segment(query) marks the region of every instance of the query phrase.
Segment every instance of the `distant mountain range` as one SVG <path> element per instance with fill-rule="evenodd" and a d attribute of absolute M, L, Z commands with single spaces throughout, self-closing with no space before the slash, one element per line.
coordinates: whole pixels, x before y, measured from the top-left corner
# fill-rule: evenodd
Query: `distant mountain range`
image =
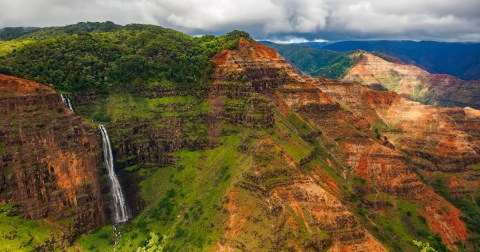
<path fill-rule="evenodd" d="M 410 64 L 414 64 L 432 73 L 449 74 L 465 80 L 473 80 L 480 79 L 480 43 L 455 43 L 445 42 L 423 41 L 418 42 L 414 41 L 347 41 L 331 43 L 315 42 L 285 45 L 274 45 L 267 43 L 269 45 L 280 51 L 285 51 L 290 46 L 294 46 L 309 47 L 315 49 L 330 50 L 340 52 L 346 52 L 358 50 L 362 50 L 370 52 L 375 52 L 387 54 L 398 58 L 404 62 Z"/>
<path fill-rule="evenodd" d="M 33 27 L 8 27 L 0 29 L 0 41 L 9 40 L 15 39 L 25 35 L 36 31 L 40 29 L 41 28 Z"/>
<path fill-rule="evenodd" d="M 274 48 L 302 71 L 314 77 L 322 77 L 347 81 L 357 81 L 373 89 L 394 91 L 410 99 L 426 104 L 449 107 L 454 106 L 480 108 L 480 82 L 473 80 L 463 80 L 459 77 L 447 74 L 433 74 L 419 66 L 410 60 L 407 65 L 398 55 L 389 55 L 384 52 L 375 51 L 368 53 L 359 49 L 354 49 L 353 43 L 342 42 L 333 44 L 318 43 L 292 44 L 287 45 L 268 42 L 262 42 Z M 336 51 L 325 48 L 338 48 L 346 44 L 351 44 L 350 51 Z M 478 44 L 467 44 L 455 43 L 449 47 L 456 45 L 460 48 L 464 45 L 472 46 Z M 428 55 L 428 52 L 419 49 L 418 55 Z M 454 68 L 464 63 L 449 64 Z M 388 44 L 392 41 L 383 41 Z M 450 58 L 446 62 L 454 60 Z"/>
<path fill-rule="evenodd" d="M 356 60 L 351 57 L 352 52 L 341 52 L 311 47 L 309 44 L 278 44 L 266 41 L 263 41 L 262 43 L 277 50 L 281 55 L 287 59 L 302 71 L 314 77 L 320 76 L 332 79 L 340 79 L 347 73 L 349 69 L 355 65 Z"/>
<path fill-rule="evenodd" d="M 355 58 L 360 58 L 353 68 L 342 78 L 342 81 L 350 82 L 355 81 L 374 89 L 381 90 L 390 90 L 410 99 L 426 104 L 432 105 L 452 107 L 470 107 L 480 109 L 480 81 L 465 81 L 450 75 L 444 74 L 432 74 L 412 64 L 400 64 L 391 62 L 370 53 L 360 52 L 354 55 Z"/>
<path fill-rule="evenodd" d="M 9 40 L 20 38 L 33 38 L 38 39 L 45 38 L 57 35 L 61 35 L 72 34 L 80 32 L 111 32 L 117 30 L 122 26 L 112 23 L 114 22 L 106 21 L 108 22 L 82 22 L 75 24 L 59 27 L 48 27 L 44 28 L 36 27 L 8 27 L 0 29 L 0 41 L 4 41 Z"/>

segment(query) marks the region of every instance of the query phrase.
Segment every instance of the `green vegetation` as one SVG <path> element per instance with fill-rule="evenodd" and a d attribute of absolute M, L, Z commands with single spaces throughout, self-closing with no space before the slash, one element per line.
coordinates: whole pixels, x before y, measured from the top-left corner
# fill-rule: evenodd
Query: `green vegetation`
<path fill-rule="evenodd" d="M 150 235 L 151 239 L 147 242 L 149 243 L 143 247 L 140 247 L 135 251 L 140 252 L 162 252 L 163 250 L 164 245 L 167 239 L 166 235 L 162 237 L 162 240 L 160 240 L 158 236 L 153 232 L 151 232 Z"/>
<path fill-rule="evenodd" d="M 314 77 L 320 76 L 332 79 L 340 79 L 357 63 L 360 58 L 355 52 L 340 52 L 328 50 L 318 49 L 306 46 L 296 45 L 289 45 L 277 44 L 269 42 L 262 42 L 265 44 L 275 49 L 284 57 L 304 72 Z"/>
<path fill-rule="evenodd" d="M 147 243 L 155 237 L 147 238 L 149 231 L 172 238 L 165 242 L 170 251 L 191 248 L 196 250 L 213 246 L 213 242 L 219 239 L 219 229 L 225 217 L 217 215 L 216 207 L 235 178 L 239 176 L 243 168 L 251 165 L 252 159 L 245 157 L 236 149 L 240 143 L 239 134 L 221 137 L 221 146 L 212 150 L 206 150 L 206 119 L 210 109 L 206 96 L 213 74 L 213 62 L 209 59 L 224 49 L 235 49 L 241 36 L 250 40 L 249 33 L 234 31 L 220 37 L 206 36 L 194 38 L 172 30 L 150 25 L 129 25 L 122 27 L 108 23 L 81 23 L 72 26 L 42 29 L 27 35 L 26 39 L 1 42 L 3 54 L 0 58 L 0 72 L 7 73 L 48 84 L 72 99 L 77 113 L 96 123 L 106 124 L 115 150 L 126 143 L 135 146 L 151 146 L 152 134 L 157 136 L 158 141 L 164 141 L 157 146 L 184 146 L 181 150 L 172 154 L 159 149 L 165 159 L 172 158 L 177 162 L 138 162 L 138 153 L 118 157 L 117 164 L 140 184 L 139 195 L 146 203 L 146 207 L 135 220 L 122 228 L 122 238 L 117 246 L 118 250 L 133 251 L 138 248 L 152 249 Z M 87 251 L 107 251 L 112 249 L 114 239 L 112 226 L 107 226 L 92 234 L 79 237 L 76 244 Z M 88 98 L 88 102 L 75 102 L 75 97 Z M 177 143 L 171 143 L 173 134 L 177 134 Z M 65 108 L 57 110 L 60 114 Z"/>
<path fill-rule="evenodd" d="M 36 31 L 40 29 L 39 28 L 31 27 L 8 27 L 0 29 L 0 41 L 3 41 L 15 39 L 19 38 L 25 35 Z"/>
<path fill-rule="evenodd" d="M 371 202 L 376 201 L 377 203 L 379 199 L 378 197 L 388 205 L 385 211 L 378 213 L 371 212 L 364 208 L 365 210 L 360 216 L 361 220 L 368 224 L 366 217 L 373 219 L 377 225 L 371 228 L 371 232 L 376 236 L 393 251 L 400 251 L 413 250 L 415 244 L 411 243 L 412 240 L 426 240 L 435 248 L 439 251 L 448 251 L 439 235 L 432 232 L 429 227 L 424 216 L 418 211 L 419 207 L 415 204 L 405 200 L 392 198 L 385 195 L 367 195 L 366 200 Z"/>
<path fill-rule="evenodd" d="M 292 112 L 289 112 L 286 117 L 289 123 L 290 123 L 300 132 L 298 132 L 302 137 L 307 139 L 312 137 L 316 135 L 317 133 L 310 125 L 306 123 L 301 119 L 300 120 L 299 116 Z"/>
<path fill-rule="evenodd" d="M 150 247 L 146 243 L 148 239 L 147 234 L 153 232 L 162 236 L 166 235 L 172 239 L 163 239 L 165 250 L 170 251 L 205 249 L 214 245 L 212 241 L 217 241 L 219 237 L 219 229 L 225 218 L 217 209 L 225 193 L 231 185 L 232 181 L 239 177 L 242 171 L 248 169 L 253 161 L 244 154 L 237 152 L 236 147 L 241 143 L 238 134 L 222 138 L 222 145 L 212 150 L 190 151 L 180 151 L 175 154 L 179 162 L 174 166 L 146 171 L 150 174 L 140 183 L 141 189 L 140 194 L 147 204 L 145 210 L 129 224 L 122 229 L 122 238 L 117 246 L 118 251 L 131 251 L 139 247 Z M 111 244 L 112 230 L 108 228 L 79 240 L 78 243 L 85 249 L 92 251 L 104 251 L 107 247 L 101 244 Z M 102 239 L 104 233 L 108 234 L 108 238 Z"/>
<path fill-rule="evenodd" d="M 465 214 L 463 219 L 467 225 L 468 230 L 472 233 L 470 239 L 474 245 L 476 250 L 480 250 L 480 189 L 477 189 L 473 194 L 469 195 L 465 195 L 461 197 L 453 197 L 448 193 L 447 188 L 447 183 L 448 179 L 447 175 L 440 172 L 436 172 L 428 181 L 433 187 L 437 193 L 444 197 L 444 198 L 450 202 Z M 476 166 L 479 167 L 478 163 Z M 475 169 L 475 165 L 473 168 Z"/>
<path fill-rule="evenodd" d="M 112 226 L 106 226 L 92 234 L 88 235 L 84 235 L 77 239 L 76 243 L 83 248 L 88 251 L 97 252 L 101 252 L 108 251 L 112 250 L 112 246 L 114 241 L 113 228 Z"/>
<path fill-rule="evenodd" d="M 62 35 L 72 34 L 84 32 L 112 32 L 117 30 L 121 28 L 122 26 L 115 24 L 110 21 L 105 22 L 80 22 L 76 24 L 69 25 L 58 27 L 48 27 L 39 29 L 37 28 L 22 37 L 36 39 L 42 39 Z"/>
<path fill-rule="evenodd" d="M 17 51 L 18 50 L 19 50 L 26 45 L 33 42 L 32 40 L 28 39 L 25 39 L 21 40 L 16 40 L 4 41 L 0 41 L 0 57 L 2 57 L 9 54 Z"/>
<path fill-rule="evenodd" d="M 400 73 L 392 69 L 387 76 L 382 76 L 383 79 L 382 86 L 389 90 L 393 91 L 397 91 L 397 89 L 400 84 L 403 77 L 403 76 L 400 75 Z M 412 94 L 412 97 L 417 98 L 418 96 L 418 94 Z"/>
<path fill-rule="evenodd" d="M 4 54 L 0 61 L 0 72 L 6 73 L 52 85 L 55 89 L 70 92 L 84 92 L 93 91 L 103 93 L 134 91 L 142 90 L 150 87 L 150 83 L 179 83 L 188 84 L 192 87 L 201 88 L 211 80 L 212 76 L 213 64 L 210 59 L 214 55 L 223 49 L 234 48 L 237 44 L 239 37 L 250 38 L 246 32 L 234 31 L 222 37 L 206 36 L 194 38 L 173 30 L 151 25 L 140 25 L 134 24 L 121 27 L 105 23 L 92 24 L 88 23 L 81 23 L 76 25 L 59 28 L 43 29 L 29 35 L 35 42 L 26 44 L 14 51 L 6 49 L 0 51 Z M 11 41 L 1 43 L 21 43 Z"/>
<path fill-rule="evenodd" d="M 0 205 L 0 251 L 30 251 L 47 250 L 49 251 L 58 250 L 54 241 L 54 238 L 59 236 L 59 231 L 42 221 L 35 221 L 27 220 L 19 216 L 18 217 L 19 211 L 18 206 L 14 204 L 7 204 L 3 205 Z"/>
<path fill-rule="evenodd" d="M 412 243 L 420 249 L 420 252 L 427 252 L 432 251 L 430 252 L 435 252 L 438 250 L 436 250 L 430 246 L 431 245 L 427 242 L 425 242 L 414 240 L 412 240 Z"/>
<path fill-rule="evenodd" d="M 122 228 L 122 236 L 116 248 L 119 251 L 132 251 L 138 248 L 148 249 L 151 244 L 161 244 L 163 251 L 183 251 L 212 250 L 224 232 L 228 216 L 225 212 L 225 205 L 231 189 L 235 188 L 236 196 L 243 205 L 260 206 L 265 203 L 249 191 L 238 187 L 234 187 L 235 183 L 244 182 L 257 164 L 261 168 L 261 172 L 268 175 L 256 182 L 259 187 L 269 189 L 276 185 L 291 182 L 292 177 L 285 168 L 289 165 L 285 160 L 284 155 L 291 156 L 296 164 L 313 156 L 312 167 L 325 166 L 336 179 L 341 180 L 340 175 L 323 160 L 324 151 L 315 156 L 315 145 L 299 137 L 297 132 L 302 132 L 304 136 L 311 136 L 315 129 L 294 113 L 284 117 L 276 110 L 275 114 L 275 126 L 261 130 L 255 127 L 236 127 L 235 131 L 225 132 L 219 139 L 220 145 L 212 149 L 189 150 L 185 149 L 173 153 L 177 163 L 165 167 L 151 166 L 147 168 L 143 165 L 131 171 L 133 175 L 142 173 L 139 196 L 145 201 L 145 207 L 138 216 Z M 182 111 L 182 106 L 188 106 L 191 113 L 202 113 L 205 106 L 194 97 L 184 96 L 137 100 L 133 96 L 109 96 L 105 104 L 113 121 L 124 121 L 117 113 L 131 113 L 124 109 L 116 109 L 124 106 L 131 108 L 132 114 L 127 114 L 128 121 L 136 120 L 135 113 L 140 117 L 149 117 L 151 113 L 166 114 L 173 105 L 176 111 Z M 260 246 L 261 241 L 254 238 L 255 233 L 270 238 L 270 231 L 260 227 L 268 224 L 269 218 L 261 208 L 256 208 L 251 214 L 263 222 L 243 227 L 242 242 L 250 246 Z M 77 244 L 87 251 L 100 251 L 109 250 L 108 245 L 113 243 L 112 233 L 105 235 L 112 231 L 110 226 L 93 234 L 79 238 Z M 327 232 L 320 230 L 305 231 L 297 234 L 303 239 L 312 240 L 316 237 L 327 239 Z M 154 236 L 148 237 L 152 232 L 159 237 L 169 237 L 161 241 Z M 242 104 L 245 100 L 235 99 L 228 102 Z M 118 162 L 127 162 L 133 157 L 126 157 Z M 136 106 L 150 113 L 146 114 L 137 110 Z M 177 112 L 173 118 L 182 116 Z M 279 149 L 271 146 L 276 145 Z"/>

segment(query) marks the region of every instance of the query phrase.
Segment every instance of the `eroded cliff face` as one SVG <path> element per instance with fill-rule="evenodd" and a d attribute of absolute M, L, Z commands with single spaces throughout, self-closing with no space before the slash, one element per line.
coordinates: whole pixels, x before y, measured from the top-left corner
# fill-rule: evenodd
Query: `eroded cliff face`
<path fill-rule="evenodd" d="M 329 248 L 334 251 L 381 251 L 386 250 L 360 223 L 338 197 L 323 188 L 324 184 L 302 172 L 302 166 L 308 165 L 317 173 L 321 173 L 322 168 L 320 164 L 315 165 L 309 161 L 317 156 L 316 149 L 311 149 L 302 157 L 292 157 L 282 144 L 280 139 L 268 135 L 261 138 L 247 151 L 253 155 L 254 165 L 252 169 L 244 172 L 242 180 L 236 183 L 233 189 L 229 192 L 226 204 L 226 210 L 229 217 L 221 240 L 217 245 L 217 250 L 224 251 L 235 249 L 253 250 L 264 249 L 289 249 L 298 251 L 309 250 L 323 250 Z M 330 99 L 321 91 L 315 88 L 299 77 L 292 68 L 281 56 L 271 49 L 260 44 L 242 39 L 237 50 L 223 52 L 213 59 L 216 64 L 216 80 L 212 88 L 215 99 L 211 99 L 212 107 L 216 107 L 214 118 L 221 118 L 229 114 L 222 106 L 222 100 L 238 97 L 240 88 L 246 96 L 264 100 L 274 112 L 262 113 L 258 118 L 272 118 L 271 122 L 262 124 L 267 128 L 271 127 L 280 132 L 286 131 L 277 123 L 283 120 L 281 111 L 286 114 L 293 108 L 310 111 L 337 109 L 338 105 Z M 282 96 L 278 91 L 292 95 L 291 100 L 296 100 L 295 104 L 278 100 Z M 305 85 L 311 88 L 304 97 L 296 97 L 297 93 L 306 90 Z M 214 140 L 216 131 L 212 126 L 210 133 Z M 316 133 L 312 132 L 303 137 L 315 137 Z M 335 184 L 327 175 L 322 178 Z M 289 132 L 284 132 L 284 136 L 287 140 Z M 293 140 L 290 144 L 300 144 Z M 322 176 L 316 176 L 320 181 Z"/>
<path fill-rule="evenodd" d="M 350 167 L 354 168 L 354 174 L 369 181 L 371 190 L 392 193 L 416 199 L 424 205 L 424 211 L 430 226 L 441 235 L 447 245 L 452 246 L 455 241 L 464 241 L 468 236 L 466 229 L 460 218 L 461 214 L 456 208 L 434 193 L 432 189 L 423 184 L 413 172 L 414 168 L 426 177 L 436 172 L 443 172 L 448 175 L 448 179 L 459 183 L 455 183 L 457 193 L 472 193 L 479 189 L 473 164 L 477 164 L 480 160 L 479 152 L 478 129 L 475 125 L 478 120 L 478 111 L 470 108 L 458 109 L 448 109 L 422 105 L 403 98 L 391 92 L 382 93 L 362 87 L 358 84 L 349 84 L 333 81 L 321 80 L 317 86 L 340 103 L 349 108 L 351 113 L 358 118 L 365 118 L 367 130 L 361 129 L 364 133 L 373 129 L 376 134 L 376 141 L 371 141 L 367 144 L 352 143 L 344 144 L 344 151 L 347 155 L 347 161 Z M 433 209 L 448 208 L 447 215 Z"/>
<path fill-rule="evenodd" d="M 343 77 L 342 81 L 357 81 L 365 85 L 375 88 L 384 88 L 388 90 L 394 91 L 403 96 L 422 103 L 427 104 L 453 107 L 451 106 L 480 108 L 480 91 L 478 87 L 478 81 L 464 81 L 452 76 L 444 74 L 431 74 L 424 70 L 416 66 L 389 62 L 377 56 L 364 52 L 360 52 L 361 56 L 361 60 Z"/>
<path fill-rule="evenodd" d="M 279 147 L 274 139 L 262 139 L 253 153 L 266 157 L 265 149 L 273 149 L 279 152 L 273 156 L 282 157 L 268 161 L 262 159 L 253 170 L 246 173 L 244 181 L 236 185 L 229 195 L 226 208 L 230 216 L 226 230 L 216 249 L 225 250 L 243 247 L 252 236 L 265 242 L 254 248 L 269 248 L 274 243 L 270 237 L 281 237 L 274 241 L 296 250 L 304 250 L 310 247 L 318 250 L 330 247 L 335 250 L 346 250 L 355 249 L 360 251 L 383 250 L 382 246 L 367 230 L 375 230 L 377 236 L 382 236 L 381 217 L 392 208 L 400 209 L 405 202 L 415 205 L 432 231 L 451 249 L 455 249 L 459 242 L 468 244 L 469 233 L 458 209 L 435 192 L 433 188 L 424 183 L 416 172 L 428 177 L 429 172 L 442 171 L 451 179 L 457 193 L 471 193 L 479 188 L 473 165 L 479 164 L 478 111 L 473 109 L 446 109 L 423 105 L 406 99 L 392 92 L 375 91 L 354 83 L 300 77 L 287 62 L 272 50 L 254 42 L 242 40 L 236 51 L 224 51 L 213 59 L 216 64 L 216 80 L 213 86 L 211 120 L 222 118 L 225 114 L 224 99 L 217 96 L 235 97 L 243 90 L 263 99 L 274 111 L 274 128 L 278 129 L 277 122 L 296 113 L 306 125 L 296 131 L 305 141 L 316 142 L 313 149 L 300 159 L 289 156 L 285 146 Z M 361 204 L 345 201 L 345 194 L 333 177 L 320 172 L 328 166 L 334 167 L 348 181 L 362 180 L 360 185 L 352 184 L 362 200 Z M 369 214 L 366 218 L 353 214 L 349 209 L 365 208 Z M 315 239 L 307 241 L 296 236 L 302 228 Z M 218 131 L 213 125 L 209 129 L 210 139 L 214 139 Z M 268 226 L 273 227 L 271 233 L 263 233 L 254 231 Z M 316 162 L 316 157 L 326 161 L 323 165 Z M 301 134 L 307 128 L 317 132 Z M 240 202 L 254 202 L 248 205 Z M 250 228 L 259 225 L 257 229 Z"/>
<path fill-rule="evenodd" d="M 91 126 L 64 106 L 59 95 L 53 89 L 37 83 L 0 74 L 0 204 L 13 202 L 20 205 L 21 215 L 30 219 L 45 219 L 51 221 L 64 235 L 63 239 L 70 241 L 76 236 L 101 226 L 105 223 L 104 206 L 101 199 L 100 176 L 100 170 L 102 162 L 101 145 L 99 135 Z"/>
<path fill-rule="evenodd" d="M 479 117 L 479 111 L 471 108 L 446 108 L 427 106 L 403 98 L 392 92 L 379 92 L 362 87 L 358 84 L 321 80 L 318 86 L 332 97 L 349 109 L 355 116 L 365 118 L 368 128 L 375 131 L 378 142 L 391 149 L 402 151 L 413 165 L 428 173 L 438 171 L 448 173 L 452 180 L 460 179 L 463 183 L 456 184 L 457 192 L 462 191 L 472 193 L 479 188 L 475 178 L 473 166 L 479 163 L 479 129 L 478 125 Z M 463 184 L 465 189 L 460 189 Z"/>

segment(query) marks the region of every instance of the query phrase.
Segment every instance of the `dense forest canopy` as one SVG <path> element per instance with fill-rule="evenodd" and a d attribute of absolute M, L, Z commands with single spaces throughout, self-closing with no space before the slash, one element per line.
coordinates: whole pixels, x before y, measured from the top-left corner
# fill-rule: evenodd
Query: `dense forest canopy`
<path fill-rule="evenodd" d="M 240 37 L 251 38 L 247 32 L 233 31 L 223 36 L 217 37 L 210 35 L 199 37 L 191 37 L 183 33 L 153 25 L 146 25 L 134 24 L 123 26 L 116 25 L 110 22 L 104 23 L 81 23 L 64 27 L 39 29 L 18 39 L 19 43 L 27 40 L 31 43 L 22 43 L 10 52 L 0 58 L 0 72 L 30 79 L 43 83 L 51 85 L 56 89 L 68 92 L 91 91 L 105 92 L 114 91 L 124 91 L 164 83 L 178 83 L 195 85 L 197 87 L 209 83 L 212 77 L 213 65 L 210 58 L 223 49 L 233 49 L 237 44 Z"/>

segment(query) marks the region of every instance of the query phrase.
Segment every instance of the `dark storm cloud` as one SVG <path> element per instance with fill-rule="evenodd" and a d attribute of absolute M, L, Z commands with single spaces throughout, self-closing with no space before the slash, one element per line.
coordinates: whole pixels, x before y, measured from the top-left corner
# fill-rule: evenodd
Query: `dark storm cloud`
<path fill-rule="evenodd" d="M 367 0 L 363 1 L 353 0 L 244 0 L 240 1 L 214 0 L 47 0 L 0 0 L 0 27 L 11 26 L 46 26 L 70 24 L 82 21 L 103 21 L 110 20 L 119 24 L 136 23 L 145 23 L 156 24 L 181 30 L 191 34 L 220 33 L 234 29 L 247 30 L 257 38 L 276 38 L 281 40 L 324 39 L 330 40 L 353 39 L 420 39 L 480 41 L 480 0 Z"/>

